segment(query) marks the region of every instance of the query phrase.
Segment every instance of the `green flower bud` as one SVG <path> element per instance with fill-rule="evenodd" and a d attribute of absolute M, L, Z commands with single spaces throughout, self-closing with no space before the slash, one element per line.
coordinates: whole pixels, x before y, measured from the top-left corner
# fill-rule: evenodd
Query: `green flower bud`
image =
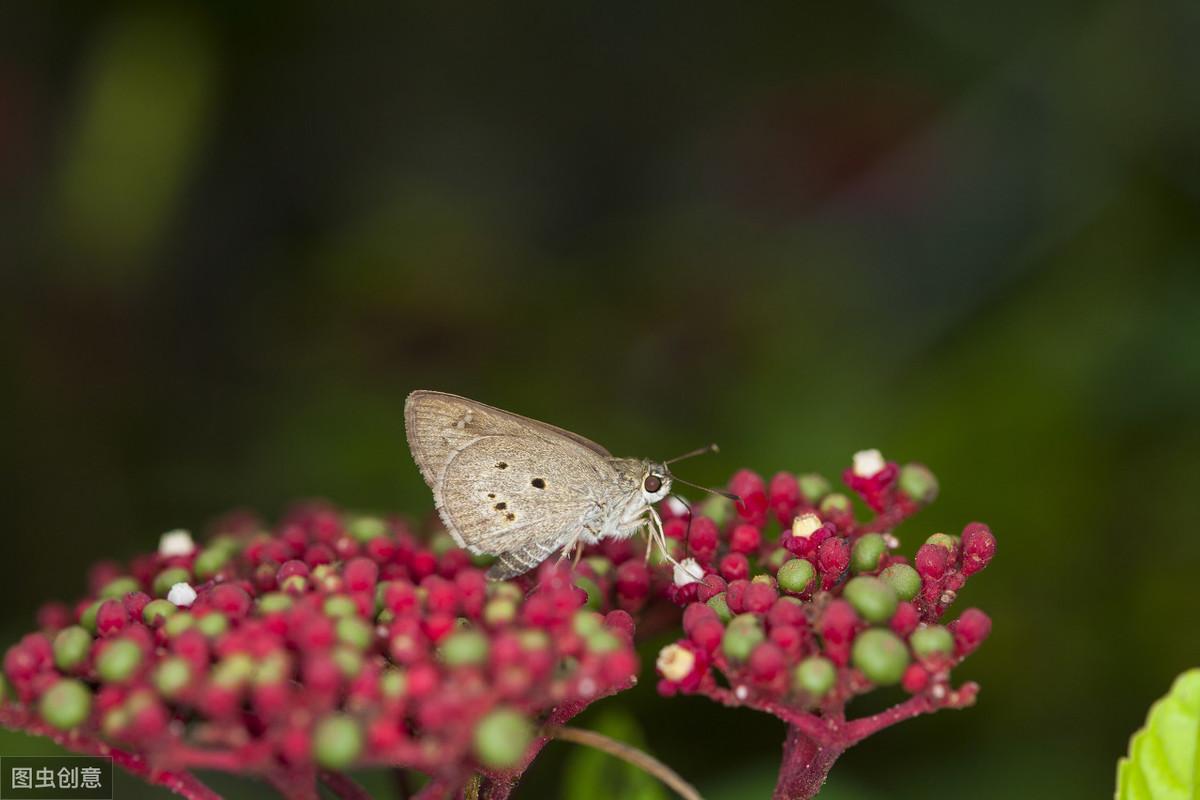
<path fill-rule="evenodd" d="M 271 614 L 285 611 L 291 608 L 293 604 L 292 598 L 287 594 L 280 592 L 273 592 L 262 595 L 258 600 L 258 605 L 259 613 L 264 614 Z"/>
<path fill-rule="evenodd" d="M 879 577 L 891 586 L 901 600 L 910 601 L 920 592 L 922 585 L 921 578 L 914 568 L 907 564 L 897 563 L 888 566 L 881 572 Z"/>
<path fill-rule="evenodd" d="M 435 555 L 439 557 L 452 550 L 457 548 L 457 544 L 447 532 L 443 531 L 438 531 L 431 539 L 429 543 L 429 548 Z"/>
<path fill-rule="evenodd" d="M 142 662 L 142 651 L 134 642 L 123 639 L 118 639 L 110 642 L 102 651 L 96 661 L 96 671 L 101 680 L 108 683 L 118 683 L 130 679 Z"/>
<path fill-rule="evenodd" d="M 360 652 L 352 647 L 345 645 L 339 645 L 332 651 L 332 658 L 347 679 L 353 679 L 362 671 L 363 658 Z"/>
<path fill-rule="evenodd" d="M 122 576 L 114 579 L 104 586 L 98 595 L 100 599 L 115 599 L 120 600 L 130 593 L 140 591 L 140 586 L 136 580 L 129 576 Z"/>
<path fill-rule="evenodd" d="M 950 654 L 954 652 L 954 642 L 953 635 L 944 627 L 940 625 L 930 625 L 917 628 L 909 637 L 909 643 L 918 658 L 923 658 L 937 654 Z"/>
<path fill-rule="evenodd" d="M 815 567 L 807 559 L 795 558 L 786 562 L 780 567 L 776 576 L 780 587 L 787 592 L 802 593 L 813 581 L 816 575 Z"/>
<path fill-rule="evenodd" d="M 238 539 L 232 535 L 228 534 L 219 534 L 210 540 L 206 549 L 214 549 L 224 552 L 227 556 L 232 557 L 241 551 L 241 545 Z"/>
<path fill-rule="evenodd" d="M 370 647 L 374 637 L 374 632 L 372 626 L 357 616 L 343 616 L 338 619 L 335 628 L 337 640 L 361 651 Z"/>
<path fill-rule="evenodd" d="M 733 614 L 728 605 L 725 592 L 721 592 L 713 596 L 707 601 L 707 605 L 715 611 L 722 622 L 727 623 L 733 619 Z"/>
<path fill-rule="evenodd" d="M 340 617 L 353 616 L 357 614 L 357 606 L 354 600 L 350 597 L 346 595 L 331 595 L 324 601 L 323 610 L 327 616 L 336 618 Z"/>
<path fill-rule="evenodd" d="M 225 614 L 218 612 L 211 612 L 206 614 L 198 620 L 197 627 L 202 634 L 208 638 L 215 638 L 225 633 L 229 626 L 229 621 Z"/>
<path fill-rule="evenodd" d="M 618 650 L 621 646 L 621 639 L 611 632 L 605 629 L 601 629 L 593 632 L 586 637 L 586 644 L 589 651 L 600 654 L 612 652 Z"/>
<path fill-rule="evenodd" d="M 777 590 L 778 585 L 775 577 L 769 574 L 763 573 L 754 575 L 751 579 L 751 583 L 763 584 Z"/>
<path fill-rule="evenodd" d="M 223 569 L 228 563 L 231 557 L 231 553 L 225 549 L 210 546 L 197 554 L 193 567 L 197 577 L 202 581 L 211 578 Z"/>
<path fill-rule="evenodd" d="M 253 678 L 253 682 L 257 685 L 269 685 L 282 683 L 290 678 L 292 665 L 290 658 L 285 653 L 277 651 L 266 657 L 257 664 Z"/>
<path fill-rule="evenodd" d="M 97 600 L 81 613 L 80 618 L 80 625 L 90 633 L 96 634 L 96 617 L 99 609 L 104 600 Z"/>
<path fill-rule="evenodd" d="M 603 577 L 611 572 L 613 568 L 613 564 L 611 560 L 606 557 L 600 556 L 588 556 L 583 559 L 583 563 L 587 564 L 597 576 Z"/>
<path fill-rule="evenodd" d="M 735 510 L 733 501 L 722 496 L 711 495 L 702 502 L 697 510 L 699 514 L 714 520 L 718 528 L 723 528 L 728 521 L 733 517 Z"/>
<path fill-rule="evenodd" d="M 766 559 L 766 566 L 770 569 L 777 572 L 780 567 L 792 557 L 790 552 L 785 548 L 779 547 L 772 551 Z"/>
<path fill-rule="evenodd" d="M 487 637 L 479 631 L 473 630 L 462 630 L 449 635 L 441 644 L 440 651 L 443 662 L 449 666 L 479 665 L 485 663 L 488 657 L 489 645 Z"/>
<path fill-rule="evenodd" d="M 859 538 L 853 546 L 851 556 L 851 567 L 854 572 L 871 572 L 877 569 L 881 559 L 888 549 L 884 537 L 877 533 L 868 533 Z"/>
<path fill-rule="evenodd" d="M 542 650 L 550 647 L 550 640 L 549 636 L 545 631 L 532 629 L 522 630 L 517 636 L 523 648 L 527 650 Z"/>
<path fill-rule="evenodd" d="M 848 512 L 852 510 L 852 504 L 850 500 L 846 495 L 838 493 L 830 494 L 823 498 L 819 506 L 819 511 L 823 514 L 827 514 L 837 512 Z"/>
<path fill-rule="evenodd" d="M 895 612 L 898 604 L 897 592 L 885 581 L 874 577 L 860 576 L 851 579 L 845 586 L 843 594 L 862 618 L 871 623 L 880 624 L 887 622 Z"/>
<path fill-rule="evenodd" d="M 92 644 L 92 637 L 83 626 L 71 626 L 58 632 L 53 641 L 53 651 L 55 664 L 61 670 L 68 671 L 81 664 L 86 660 Z"/>
<path fill-rule="evenodd" d="M 407 687 L 407 676 L 405 672 L 399 669 L 393 668 L 386 668 L 380 677 L 380 686 L 383 696 L 392 699 L 397 699 L 401 697 L 405 694 Z"/>
<path fill-rule="evenodd" d="M 172 698 L 181 692 L 190 684 L 192 676 L 192 667 L 186 659 L 172 656 L 161 661 L 155 670 L 152 681 L 159 693 L 168 698 Z"/>
<path fill-rule="evenodd" d="M 934 533 L 926 539 L 926 544 L 936 545 L 944 548 L 949 551 L 953 551 L 956 544 L 954 537 L 944 533 Z"/>
<path fill-rule="evenodd" d="M 801 661 L 794 670 L 793 681 L 795 687 L 814 698 L 821 698 L 834 686 L 837 677 L 836 666 L 829 660 L 819 656 L 812 656 Z"/>
<path fill-rule="evenodd" d="M 227 688 L 235 688 L 243 685 L 250 680 L 254 672 L 255 666 L 253 659 L 245 653 L 235 653 L 224 658 L 213 667 L 212 674 L 212 679 L 215 684 Z"/>
<path fill-rule="evenodd" d="M 143 610 L 143 620 L 147 625 L 152 626 L 163 624 L 178 611 L 177 607 L 169 601 L 164 599 L 155 599 L 146 604 Z"/>
<path fill-rule="evenodd" d="M 475 754 L 480 763 L 493 769 L 502 769 L 514 766 L 522 759 L 533 737 L 533 727 L 527 718 L 515 710 L 504 708 L 497 708 L 486 715 L 478 724 L 475 730 L 473 740 Z"/>
<path fill-rule="evenodd" d="M 574 579 L 574 585 L 584 590 L 587 595 L 587 599 L 585 603 L 585 608 L 595 610 L 600 608 L 603 601 L 603 596 L 601 590 L 596 582 L 585 576 L 577 574 Z"/>
<path fill-rule="evenodd" d="M 49 724 L 62 730 L 69 730 L 83 723 L 89 715 L 91 708 L 92 696 L 83 683 L 73 679 L 62 679 L 49 688 L 42 696 L 39 703 L 39 715 Z"/>
<path fill-rule="evenodd" d="M 904 643 L 890 630 L 879 628 L 872 628 L 861 633 L 855 640 L 852 647 L 852 662 L 869 680 L 878 685 L 891 685 L 899 682 L 909 661 L 908 650 Z"/>
<path fill-rule="evenodd" d="M 128 710 L 123 707 L 116 707 L 108 710 L 103 716 L 101 723 L 101 729 L 105 737 L 111 739 L 119 739 L 124 729 L 128 726 L 130 719 L 130 714 Z"/>
<path fill-rule="evenodd" d="M 313 758 L 321 766 L 327 769 L 340 770 L 349 767 L 358 759 L 363 747 L 363 733 L 356 720 L 346 714 L 334 713 L 325 717 L 317 724 L 313 736 Z"/>
<path fill-rule="evenodd" d="M 515 602 L 507 598 L 496 597 L 488 601 L 483 610 L 483 618 L 486 624 L 493 626 L 515 620 L 517 612 L 517 606 Z"/>
<path fill-rule="evenodd" d="M 163 627 L 164 630 L 169 637 L 174 637 L 194 626 L 196 620 L 190 612 L 177 610 L 176 612 L 168 617 Z"/>
<path fill-rule="evenodd" d="M 157 575 L 153 582 L 153 586 L 154 594 L 160 597 L 166 597 L 173 586 L 178 583 L 189 583 L 191 580 L 191 575 L 188 570 L 181 567 L 171 567 L 164 570 Z"/>
<path fill-rule="evenodd" d="M 524 594 L 520 588 L 511 582 L 503 581 L 488 584 L 488 593 L 492 598 L 512 600 L 515 603 L 523 600 Z"/>
<path fill-rule="evenodd" d="M 575 633 L 584 637 L 603 628 L 603 618 L 599 613 L 583 610 L 575 612 L 572 622 L 572 626 Z"/>
<path fill-rule="evenodd" d="M 898 479 L 898 484 L 901 491 L 909 497 L 918 502 L 926 504 L 933 501 L 937 496 L 939 487 L 937 479 L 931 471 L 922 464 L 910 463 L 900 468 Z"/>
<path fill-rule="evenodd" d="M 766 638 L 755 614 L 742 614 L 733 618 L 726 629 L 721 642 L 722 649 L 726 657 L 734 661 L 745 661 L 755 647 Z"/>
<path fill-rule="evenodd" d="M 347 526 L 349 534 L 358 541 L 364 543 L 376 538 L 386 537 L 388 532 L 387 523 L 382 518 L 371 516 L 359 516 L 352 519 Z"/>
<path fill-rule="evenodd" d="M 824 476 L 813 473 L 808 473 L 797 476 L 800 491 L 806 501 L 810 505 L 815 505 L 833 490 L 830 483 Z"/>

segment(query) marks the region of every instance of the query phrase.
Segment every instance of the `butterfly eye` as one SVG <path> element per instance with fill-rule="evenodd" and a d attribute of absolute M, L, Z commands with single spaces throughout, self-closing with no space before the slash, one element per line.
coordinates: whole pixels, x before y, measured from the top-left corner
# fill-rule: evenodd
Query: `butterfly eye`
<path fill-rule="evenodd" d="M 645 478 L 643 486 L 646 492 L 652 494 L 656 493 L 661 489 L 662 481 L 660 477 L 655 475 L 650 475 Z"/>

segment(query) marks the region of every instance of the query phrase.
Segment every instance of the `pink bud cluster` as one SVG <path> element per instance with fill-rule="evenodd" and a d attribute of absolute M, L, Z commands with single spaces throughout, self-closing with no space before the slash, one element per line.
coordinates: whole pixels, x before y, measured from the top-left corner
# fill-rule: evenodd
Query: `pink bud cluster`
<path fill-rule="evenodd" d="M 418 542 L 400 521 L 352 517 L 325 506 L 309 505 L 292 512 L 270 533 L 242 523 L 228 525 L 202 549 L 164 547 L 123 567 L 106 563 L 92 570 L 90 594 L 72 608 L 50 605 L 39 614 L 39 628 L 7 651 L 0 689 L 0 724 L 50 735 L 77 751 L 123 753 L 124 765 L 160 782 L 192 785 L 187 769 L 209 768 L 263 775 L 289 796 L 310 796 L 316 775 L 367 763 L 416 769 L 454 787 L 479 770 L 499 774 L 523 766 L 542 744 L 537 725 L 564 721 L 594 700 L 633 684 L 639 664 L 632 646 L 633 619 L 622 609 L 603 614 L 588 608 L 589 596 L 564 568 L 544 564 L 528 594 L 514 583 L 489 583 L 463 550 Z"/>
<path fill-rule="evenodd" d="M 935 533 L 919 549 L 913 562 L 894 552 L 899 544 L 891 530 L 936 495 L 936 481 L 925 467 L 884 462 L 875 450 L 857 457 L 855 467 L 845 473 L 846 482 L 876 514 L 863 522 L 856 518 L 851 501 L 816 476 L 775 475 L 769 482 L 747 469 L 734 475 L 728 487 L 740 500 L 724 513 L 672 516 L 666 526 L 687 532 L 686 549 L 678 554 L 696 560 L 696 578 L 680 582 L 670 596 L 684 608 L 682 638 L 662 649 L 657 660 L 660 694 L 698 693 L 728 705 L 753 707 L 788 721 L 797 740 L 813 744 L 795 749 L 793 763 L 784 763 L 778 796 L 808 797 L 818 789 L 831 760 L 818 770 L 817 749 L 828 759 L 867 735 L 904 718 L 941 708 L 971 705 L 978 688 L 973 684 L 952 688 L 949 672 L 988 636 L 991 620 L 981 611 L 971 608 L 943 626 L 941 617 L 971 575 L 983 569 L 995 554 L 995 539 L 986 525 L 971 522 L 958 537 Z M 847 721 L 844 705 L 855 696 L 889 684 L 901 686 L 910 699 L 876 716 Z"/>

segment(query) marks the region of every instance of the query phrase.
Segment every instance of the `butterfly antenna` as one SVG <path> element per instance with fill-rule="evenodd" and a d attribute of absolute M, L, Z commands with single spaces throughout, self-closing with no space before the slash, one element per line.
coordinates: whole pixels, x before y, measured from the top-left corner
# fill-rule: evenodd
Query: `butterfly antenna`
<path fill-rule="evenodd" d="M 663 463 L 668 465 L 682 460 L 701 455 L 720 452 L 718 446 L 714 443 L 709 445 L 702 447 L 673 458 Z"/>
<path fill-rule="evenodd" d="M 733 493 L 725 490 L 702 486 L 672 475 L 672 480 L 701 490 L 707 492 L 724 497 L 735 502 L 741 502 L 740 497 Z"/>
<path fill-rule="evenodd" d="M 687 527 L 685 533 L 684 541 L 685 545 L 685 556 L 690 556 L 690 530 L 694 516 L 690 503 L 682 496 L 676 493 L 672 493 L 671 497 L 677 500 L 687 509 L 688 517 Z"/>

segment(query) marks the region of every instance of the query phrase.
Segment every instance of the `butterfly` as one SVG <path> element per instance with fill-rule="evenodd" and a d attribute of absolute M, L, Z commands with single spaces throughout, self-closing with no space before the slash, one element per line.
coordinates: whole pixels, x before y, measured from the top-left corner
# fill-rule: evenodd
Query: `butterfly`
<path fill-rule="evenodd" d="M 405 406 L 406 435 L 412 456 L 433 493 L 438 513 L 455 542 L 472 553 L 497 556 L 487 576 L 500 581 L 526 573 L 556 552 L 567 553 L 608 538 L 626 539 L 645 528 L 653 542 L 671 562 L 661 518 L 653 506 L 669 494 L 674 479 L 666 462 L 615 457 L 598 444 L 570 431 L 452 394 L 419 389 L 408 396 Z M 687 455 L 715 450 L 714 446 Z"/>

